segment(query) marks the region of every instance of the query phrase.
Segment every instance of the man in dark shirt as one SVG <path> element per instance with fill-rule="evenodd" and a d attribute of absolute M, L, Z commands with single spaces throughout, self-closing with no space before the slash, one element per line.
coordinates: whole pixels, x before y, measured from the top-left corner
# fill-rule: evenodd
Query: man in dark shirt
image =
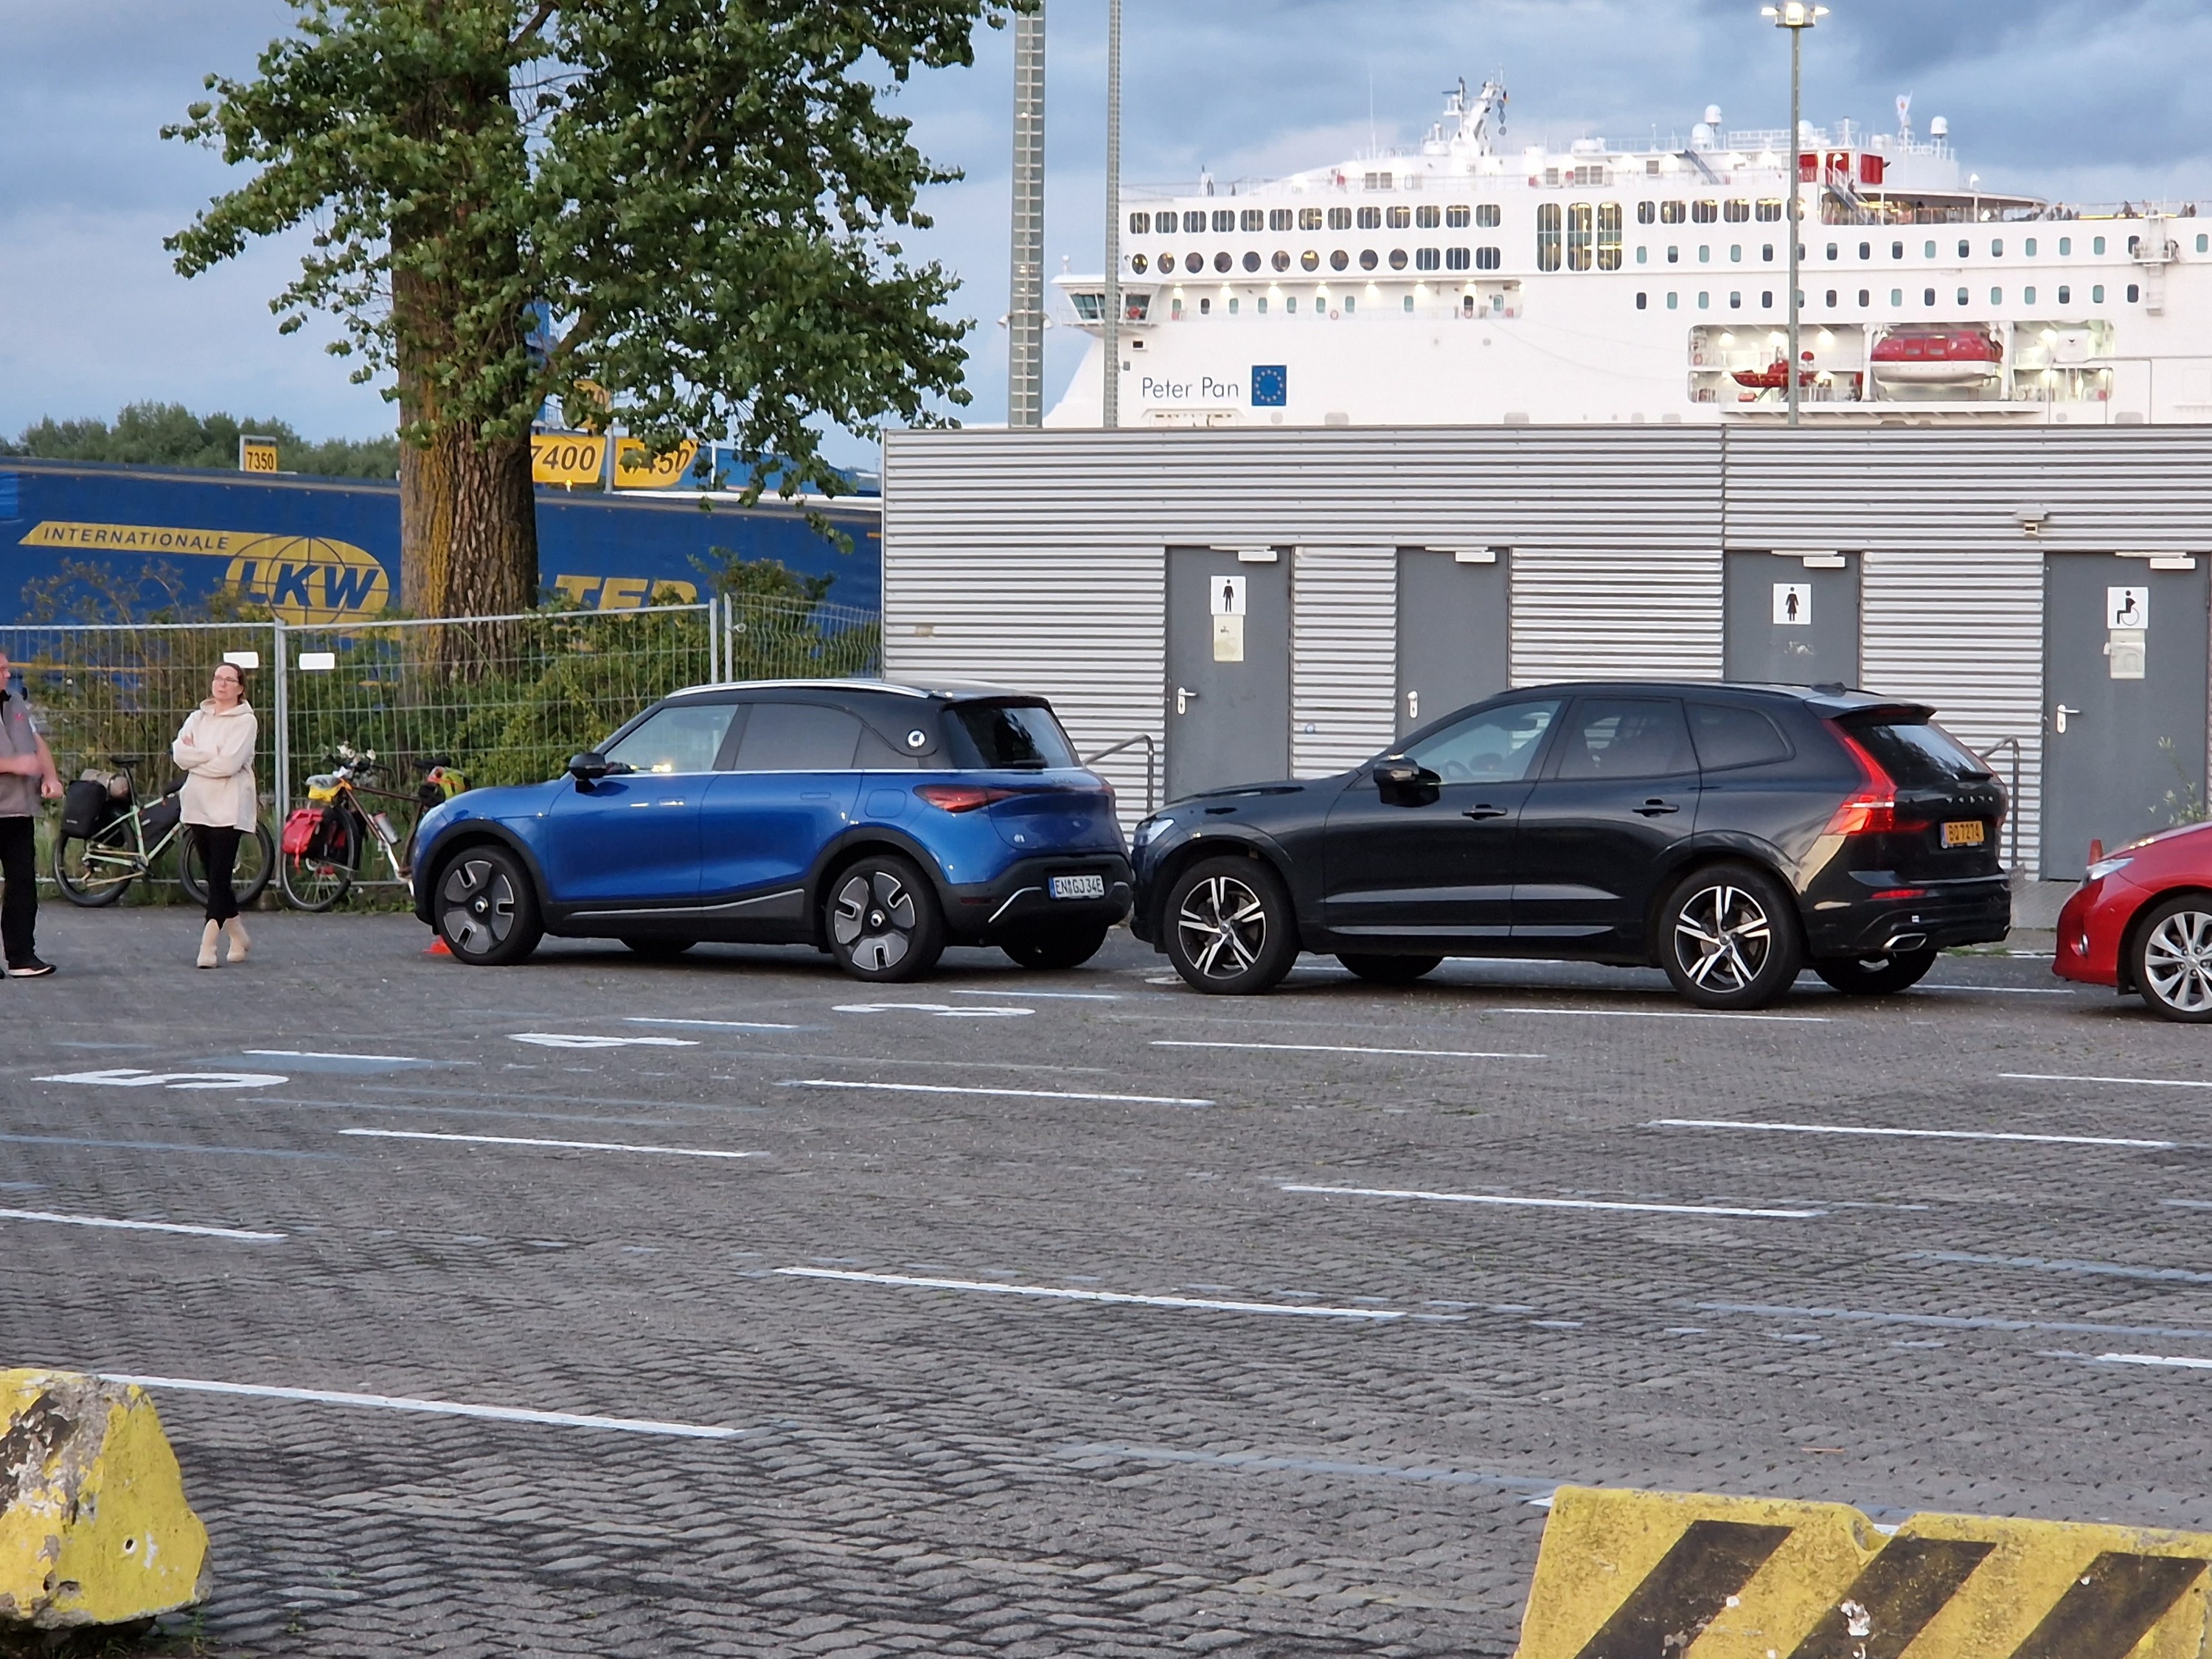
<path fill-rule="evenodd" d="M 36 977 L 53 973 L 52 967 L 38 958 L 34 941 L 37 906 L 35 825 L 40 800 L 58 799 L 64 791 L 48 745 L 34 726 L 26 702 L 3 650 L 0 652 L 0 951 L 4 951 L 7 975 L 13 977 Z"/>

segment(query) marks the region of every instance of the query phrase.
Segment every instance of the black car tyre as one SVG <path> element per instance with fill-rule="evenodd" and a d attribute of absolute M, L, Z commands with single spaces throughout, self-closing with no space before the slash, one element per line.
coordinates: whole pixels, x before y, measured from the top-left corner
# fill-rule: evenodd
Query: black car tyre
<path fill-rule="evenodd" d="M 475 846 L 457 853 L 439 872 L 432 904 L 435 927 L 453 957 L 473 965 L 507 965 L 527 958 L 542 938 L 543 929 L 536 893 L 528 872 L 514 853 L 496 846 Z"/>
<path fill-rule="evenodd" d="M 1299 952 L 1296 921 L 1289 895 L 1273 869 L 1255 858 L 1221 857 L 1201 860 L 1182 873 L 1168 893 L 1164 929 L 1167 954 L 1178 974 L 1192 987 L 1211 994 L 1251 994 L 1271 989 L 1286 975 Z"/>
<path fill-rule="evenodd" d="M 1073 929 L 1057 934 L 1003 941 L 1000 948 L 1017 964 L 1031 969 L 1061 970 L 1073 969 L 1091 959 L 1103 945 L 1109 930 L 1103 927 Z"/>
<path fill-rule="evenodd" d="M 926 975 L 938 962 L 945 945 L 944 921 L 939 900 L 927 878 L 909 860 L 893 854 L 866 856 L 845 869 L 830 884 L 823 902 L 823 927 L 835 959 L 846 972 L 863 980 L 889 982 L 908 981 Z"/>
<path fill-rule="evenodd" d="M 1760 1008 L 1779 999 L 1795 981 L 1803 959 L 1794 900 L 1785 888 L 1766 872 L 1744 864 L 1720 864 L 1697 870 L 1675 885 L 1660 911 L 1658 951 L 1662 964 L 1678 991 L 1698 1006 L 1717 1011 Z"/>
<path fill-rule="evenodd" d="M 2130 964 L 2134 981 L 2148 1007 L 2165 1019 L 2185 1023 L 2212 1023 L 2212 900 L 2202 895 L 2182 895 L 2165 901 L 2152 908 L 2135 929 Z"/>
<path fill-rule="evenodd" d="M 1372 955 L 1338 953 L 1338 961 L 1346 969 L 1363 980 L 1383 985 L 1404 985 L 1414 982 L 1433 971 L 1445 959 L 1440 956 Z"/>
<path fill-rule="evenodd" d="M 672 961 L 692 949 L 699 941 L 694 939 L 647 936 L 626 936 L 620 942 L 632 952 L 649 961 Z"/>
<path fill-rule="evenodd" d="M 1930 950 L 1839 958 L 1818 959 L 1810 963 L 1816 975 L 1837 991 L 1847 995 L 1877 996 L 1896 994 L 1918 982 L 1932 967 L 1939 952 Z"/>

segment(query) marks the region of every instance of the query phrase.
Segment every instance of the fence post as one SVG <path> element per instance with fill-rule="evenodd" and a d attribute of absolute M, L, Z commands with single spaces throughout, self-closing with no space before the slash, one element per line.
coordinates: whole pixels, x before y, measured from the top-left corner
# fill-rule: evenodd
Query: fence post
<path fill-rule="evenodd" d="M 279 831 L 289 811 L 289 786 L 290 757 L 289 727 L 289 681 L 290 667 L 286 625 L 281 617 L 272 618 L 272 629 L 275 736 L 274 747 L 276 818 Z"/>
<path fill-rule="evenodd" d="M 717 593 L 710 595 L 708 604 L 707 621 L 709 656 L 709 682 L 720 684 L 724 678 L 721 669 L 722 647 L 720 627 L 722 597 Z"/>

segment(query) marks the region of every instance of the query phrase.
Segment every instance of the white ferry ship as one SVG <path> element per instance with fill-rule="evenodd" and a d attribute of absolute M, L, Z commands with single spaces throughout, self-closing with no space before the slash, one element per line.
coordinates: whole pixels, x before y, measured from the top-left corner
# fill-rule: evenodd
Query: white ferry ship
<path fill-rule="evenodd" d="M 1287 177 L 1124 203 L 1120 418 L 1123 425 L 1191 426 L 1781 421 L 1787 409 L 1787 191 L 1802 193 L 1800 418 L 1815 423 L 1998 422 L 2100 424 L 2212 422 L 2212 218 L 2199 229 L 2196 204 L 2080 207 L 1985 188 L 1960 165 L 1941 117 L 1917 137 L 1903 97 L 1894 133 L 1860 129 L 1732 130 L 1711 106 L 1683 144 L 1619 145 L 1585 137 L 1563 152 L 1504 144 L 1505 88 L 1492 80 L 1470 100 L 1462 82 L 1419 151 L 1353 161 Z M 1080 428 L 1102 421 L 1103 277 L 1061 275 L 1061 319 L 1094 336 L 1085 360 L 1045 425 Z"/>

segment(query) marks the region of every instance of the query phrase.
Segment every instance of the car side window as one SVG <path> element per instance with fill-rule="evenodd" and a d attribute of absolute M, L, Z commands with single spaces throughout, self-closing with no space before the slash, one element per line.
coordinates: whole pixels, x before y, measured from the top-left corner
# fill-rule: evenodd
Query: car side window
<path fill-rule="evenodd" d="M 1559 758 L 1553 775 L 1564 781 L 1662 777 L 1696 773 L 1697 765 L 1680 704 L 1673 699 L 1586 698 L 1577 701 L 1558 750 Z"/>
<path fill-rule="evenodd" d="M 1777 763 L 1793 757 L 1794 749 L 1768 716 L 1754 708 L 1740 706 L 1693 702 L 1687 707 L 1698 759 L 1704 770 L 1715 771 Z"/>
<path fill-rule="evenodd" d="M 670 704 L 653 712 L 641 724 L 603 751 L 609 763 L 626 763 L 639 772 L 665 774 L 704 773 L 712 771 L 736 711 L 735 705 L 725 704 Z"/>
<path fill-rule="evenodd" d="M 872 771 L 918 769 L 925 764 L 921 756 L 893 744 L 871 727 L 864 727 L 860 735 L 855 764 L 860 769 Z"/>
<path fill-rule="evenodd" d="M 761 702 L 751 706 L 748 720 L 731 769 L 740 772 L 813 771 L 852 769 L 863 725 L 858 717 L 846 710 L 811 703 Z"/>
<path fill-rule="evenodd" d="M 1560 704 L 1555 701 L 1531 701 L 1487 709 L 1425 738 L 1402 751 L 1406 757 L 1448 782 L 1492 783 L 1518 781 L 1528 776 Z"/>

